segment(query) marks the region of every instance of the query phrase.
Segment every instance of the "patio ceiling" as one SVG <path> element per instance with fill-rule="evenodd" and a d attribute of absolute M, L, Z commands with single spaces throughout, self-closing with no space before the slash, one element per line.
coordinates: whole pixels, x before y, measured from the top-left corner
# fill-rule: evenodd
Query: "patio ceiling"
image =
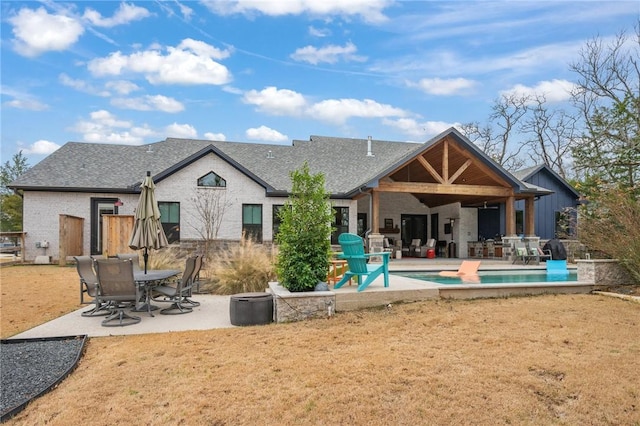
<path fill-rule="evenodd" d="M 461 201 L 463 206 L 481 206 L 506 201 L 507 197 L 512 196 L 519 198 L 514 192 L 512 184 L 508 182 L 483 160 L 450 137 L 445 137 L 415 157 L 388 174 L 385 178 L 381 179 L 377 191 L 386 192 L 399 192 L 410 193 L 427 206 L 434 207 Z"/>

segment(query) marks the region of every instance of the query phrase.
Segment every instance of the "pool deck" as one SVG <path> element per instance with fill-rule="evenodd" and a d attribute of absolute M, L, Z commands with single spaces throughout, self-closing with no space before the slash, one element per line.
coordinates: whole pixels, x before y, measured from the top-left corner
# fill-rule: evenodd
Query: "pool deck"
<path fill-rule="evenodd" d="M 455 285 L 443 285 L 395 275 L 394 272 L 457 270 L 463 259 L 436 259 L 411 258 L 390 261 L 390 287 L 384 288 L 382 276 L 375 280 L 365 291 L 358 293 L 355 285 L 346 285 L 335 291 L 337 312 L 384 306 L 395 303 L 405 303 L 424 300 L 485 298 L 548 293 L 589 293 L 597 287 L 591 283 L 535 283 L 487 285 L 477 284 Z M 137 325 L 126 327 L 101 327 L 102 317 L 87 318 L 81 316 L 81 312 L 91 307 L 86 305 L 75 311 L 16 335 L 10 338 L 41 338 L 63 336 L 87 335 L 90 337 L 174 332 L 190 330 L 205 330 L 219 328 L 232 328 L 229 314 L 230 296 L 206 295 L 194 295 L 194 299 L 201 301 L 201 306 L 194 308 L 192 313 L 185 315 L 156 315 L 153 319 L 143 312 L 140 316 L 144 319 Z M 514 265 L 509 262 L 497 260 L 483 260 L 479 271 L 498 270 L 545 270 L 544 265 Z"/>
<path fill-rule="evenodd" d="M 449 284 L 445 285 L 396 275 L 394 272 L 438 272 L 444 270 L 457 270 L 463 259 L 454 258 L 446 259 L 403 258 L 398 260 L 392 260 L 389 265 L 390 273 L 390 286 L 385 288 L 381 277 L 375 280 L 365 291 L 358 293 L 355 285 L 346 285 L 336 291 L 336 312 L 346 311 L 398 303 L 414 302 L 423 300 L 488 298 L 544 294 L 561 294 L 589 293 L 600 288 L 593 283 L 576 281 L 570 282 L 541 282 L 490 284 L 473 283 L 454 285 Z M 509 261 L 489 259 L 483 259 L 478 272 L 489 271 L 514 271 L 518 270 L 545 271 L 545 264 L 531 265 L 513 264 Z M 575 265 L 569 264 L 568 269 L 575 269 Z"/>

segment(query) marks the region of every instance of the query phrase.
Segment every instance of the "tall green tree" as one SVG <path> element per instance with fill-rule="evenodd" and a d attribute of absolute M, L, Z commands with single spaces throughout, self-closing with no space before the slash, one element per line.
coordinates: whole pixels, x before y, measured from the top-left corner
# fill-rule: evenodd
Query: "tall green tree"
<path fill-rule="evenodd" d="M 311 174 L 306 161 L 301 168 L 290 173 L 292 184 L 292 191 L 285 205 L 279 212 L 281 222 L 276 240 L 278 247 L 278 255 L 276 269 L 280 284 L 290 291 L 312 291 L 318 283 L 326 280 L 331 247 L 330 238 L 334 216 L 328 193 L 325 189 L 325 179 L 323 173 Z"/>
<path fill-rule="evenodd" d="M 12 157 L 12 161 L 7 161 L 0 168 L 0 231 L 18 231 L 22 230 L 22 218 L 23 204 L 21 195 L 16 193 L 7 186 L 29 169 L 26 157 L 23 156 L 22 151 Z"/>
<path fill-rule="evenodd" d="M 587 195 L 596 196 L 605 185 L 623 186 L 636 196 L 640 195 L 639 179 L 640 175 L 640 20 L 633 40 L 622 32 L 612 41 L 606 41 L 599 37 L 589 40 L 580 53 L 580 59 L 571 65 L 571 70 L 578 75 L 577 86 L 573 93 L 574 102 L 581 114 L 585 125 L 585 131 L 579 144 L 574 147 L 573 153 L 576 169 L 584 179 L 585 184 L 582 189 Z"/>

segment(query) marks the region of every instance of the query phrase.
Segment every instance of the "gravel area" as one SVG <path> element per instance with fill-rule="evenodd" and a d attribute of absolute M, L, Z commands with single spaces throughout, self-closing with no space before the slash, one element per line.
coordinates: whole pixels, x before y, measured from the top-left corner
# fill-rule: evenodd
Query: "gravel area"
<path fill-rule="evenodd" d="M 70 336 L 63 337 L 32 339 L 14 339 L 2 340 L 0 346 L 0 374 L 1 378 L 0 397 L 0 413 L 3 421 L 15 414 L 24 408 L 28 402 L 46 392 L 55 386 L 73 370 L 83 352 L 86 336 Z"/>

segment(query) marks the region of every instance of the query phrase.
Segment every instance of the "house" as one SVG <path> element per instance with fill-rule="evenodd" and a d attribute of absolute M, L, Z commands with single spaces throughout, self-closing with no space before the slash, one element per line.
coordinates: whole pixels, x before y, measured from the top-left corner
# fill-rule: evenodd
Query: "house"
<path fill-rule="evenodd" d="M 385 237 L 395 246 L 408 248 L 412 240 L 433 238 L 449 247 L 447 255 L 467 257 L 469 241 L 479 240 L 478 214 L 486 206 L 499 206 L 504 215 L 492 224 L 506 243 L 516 238 L 516 202 L 524 203 L 524 238 L 537 239 L 534 219 L 535 200 L 553 193 L 547 189 L 518 179 L 506 171 L 455 129 L 451 128 L 424 143 L 416 143 L 314 136 L 307 140 L 295 140 L 288 146 L 169 138 L 160 142 L 137 146 L 69 142 L 39 163 L 9 186 L 23 193 L 26 260 L 45 255 L 57 260 L 60 253 L 60 215 L 82 218 L 82 254 L 100 254 L 103 246 L 102 221 L 104 215 L 133 215 L 143 178 L 148 170 L 154 179 L 164 228 L 171 243 L 183 245 L 202 239 L 203 221 L 197 207 L 199 202 L 218 203 L 217 239 L 231 242 L 239 240 L 245 231 L 264 243 L 271 243 L 278 228 L 277 210 L 284 204 L 291 187 L 289 173 L 307 161 L 312 173 L 323 172 L 335 212 L 334 244 L 341 232 L 371 233 L 372 238 Z"/>
<path fill-rule="evenodd" d="M 520 180 L 527 183 L 552 190 L 553 193 L 535 200 L 535 224 L 536 234 L 542 239 L 575 237 L 576 233 L 577 208 L 579 204 L 580 194 L 564 179 L 547 165 L 542 164 L 515 172 L 514 176 Z M 523 214 L 524 203 L 517 201 L 516 206 L 516 229 Z"/>

